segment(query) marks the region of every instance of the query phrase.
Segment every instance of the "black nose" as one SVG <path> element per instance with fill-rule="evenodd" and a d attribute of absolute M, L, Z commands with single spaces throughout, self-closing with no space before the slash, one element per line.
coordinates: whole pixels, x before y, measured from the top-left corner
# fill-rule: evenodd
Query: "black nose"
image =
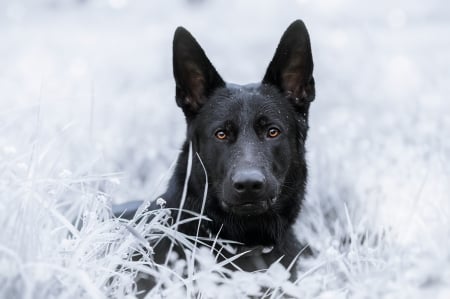
<path fill-rule="evenodd" d="M 232 186 L 237 193 L 258 193 L 262 192 L 265 188 L 266 180 L 264 176 L 260 171 L 256 170 L 242 170 L 235 173 L 232 177 Z"/>

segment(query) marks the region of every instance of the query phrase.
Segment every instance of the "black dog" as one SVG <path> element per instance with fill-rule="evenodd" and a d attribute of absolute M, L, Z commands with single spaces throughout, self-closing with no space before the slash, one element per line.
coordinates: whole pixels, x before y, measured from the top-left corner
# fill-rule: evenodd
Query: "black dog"
<path fill-rule="evenodd" d="M 273 58 L 261 83 L 246 85 L 226 84 L 211 63 L 198 43 L 186 29 L 179 27 L 175 32 L 173 44 L 173 67 L 176 84 L 176 102 L 183 110 L 187 123 L 187 137 L 166 193 L 160 196 L 166 200 L 168 208 L 179 209 L 187 174 L 190 144 L 192 148 L 192 165 L 183 209 L 201 213 L 206 181 L 208 183 L 204 214 L 213 221 L 202 221 L 200 236 L 219 234 L 221 238 L 242 243 L 243 248 L 252 251 L 234 262 L 243 270 L 252 271 L 267 267 L 280 258 L 283 265 L 287 268 L 302 250 L 293 232 L 292 226 L 298 216 L 305 191 L 307 172 L 305 157 L 305 143 L 308 127 L 308 109 L 315 96 L 313 65 L 309 35 L 303 21 L 297 20 L 290 25 L 283 35 Z M 178 226 L 179 231 L 196 236 L 198 222 Z M 259 250 L 265 246 L 273 250 Z"/>

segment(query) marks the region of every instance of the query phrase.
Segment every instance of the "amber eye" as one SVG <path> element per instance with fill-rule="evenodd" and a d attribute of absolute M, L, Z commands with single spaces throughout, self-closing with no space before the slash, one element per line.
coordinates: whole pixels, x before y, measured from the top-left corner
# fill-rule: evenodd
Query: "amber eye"
<path fill-rule="evenodd" d="M 279 129 L 275 128 L 270 128 L 267 133 L 267 136 L 270 138 L 275 138 L 279 136 L 281 132 L 280 131 Z"/>
<path fill-rule="evenodd" d="M 216 132 L 215 135 L 217 139 L 221 140 L 225 140 L 227 138 L 227 134 L 223 131 L 220 130 Z"/>

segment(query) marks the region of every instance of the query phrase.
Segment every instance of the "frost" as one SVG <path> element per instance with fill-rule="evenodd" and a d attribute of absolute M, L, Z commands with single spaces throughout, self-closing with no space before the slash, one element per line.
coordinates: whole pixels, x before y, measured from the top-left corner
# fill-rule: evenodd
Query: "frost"
<path fill-rule="evenodd" d="M 5 155 L 9 155 L 10 156 L 15 155 L 17 151 L 15 147 L 11 146 L 7 146 L 3 147 L 3 152 Z"/>
<path fill-rule="evenodd" d="M 72 176 L 72 172 L 69 170 L 67 169 L 62 170 L 59 174 L 59 177 L 62 178 L 68 178 Z"/>
<path fill-rule="evenodd" d="M 120 179 L 115 177 L 114 178 L 110 178 L 108 181 L 116 185 L 120 185 Z"/>
<path fill-rule="evenodd" d="M 159 198 L 156 200 L 156 204 L 162 208 L 164 208 L 166 204 L 166 202 L 163 198 Z"/>

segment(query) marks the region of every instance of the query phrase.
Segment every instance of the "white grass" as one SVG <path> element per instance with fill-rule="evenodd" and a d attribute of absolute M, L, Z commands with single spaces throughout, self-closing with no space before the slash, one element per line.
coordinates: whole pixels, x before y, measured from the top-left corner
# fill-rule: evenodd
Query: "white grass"
<path fill-rule="evenodd" d="M 348 0 L 294 1 L 241 1 L 167 2 L 89 0 L 85 2 L 44 0 L 1 2 L 0 10 L 0 298 L 134 298 L 136 294 L 135 278 L 138 271 L 157 276 L 161 283 L 147 298 L 184 298 L 188 295 L 201 298 L 243 298 L 250 296 L 315 298 L 450 298 L 450 105 L 448 99 L 450 13 L 448 1 L 379 1 L 372 3 Z M 171 62 L 171 38 L 176 25 L 184 25 L 196 36 L 223 77 L 233 82 L 246 83 L 261 79 L 283 30 L 296 18 L 304 19 L 311 33 L 318 95 L 312 106 L 307 156 L 310 172 L 307 198 L 296 228 L 299 238 L 313 250 L 314 256 L 301 259 L 297 283 L 289 283 L 286 274 L 277 264 L 259 273 L 231 272 L 215 261 L 216 254 L 203 246 L 187 261 L 170 260 L 167 267 L 153 264 L 147 240 L 169 233 L 189 249 L 200 240 L 174 233 L 168 210 L 141 213 L 142 221 L 126 222 L 111 218 L 110 203 L 141 199 L 156 199 L 161 192 L 182 142 L 185 130 L 182 112 L 175 106 Z M 141 259 L 132 258 L 135 252 L 145 253 Z M 194 259 L 200 268 L 193 269 Z"/>

